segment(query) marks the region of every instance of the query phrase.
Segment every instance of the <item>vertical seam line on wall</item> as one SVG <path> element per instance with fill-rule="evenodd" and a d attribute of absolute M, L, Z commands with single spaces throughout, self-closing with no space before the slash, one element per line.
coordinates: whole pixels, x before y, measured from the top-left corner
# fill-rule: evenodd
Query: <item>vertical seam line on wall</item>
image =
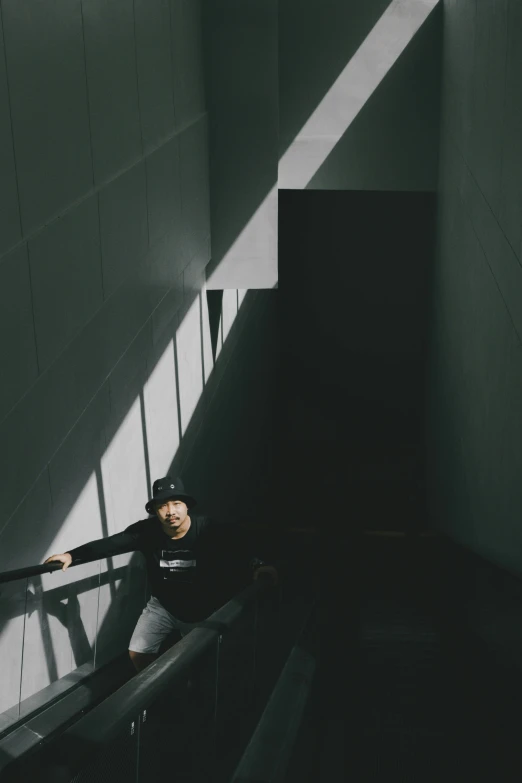
<path fill-rule="evenodd" d="M 25 583 L 25 598 L 24 615 L 22 633 L 22 641 L 21 658 L 20 671 L 19 694 L 18 702 L 20 707 L 20 705 L 22 698 L 23 677 L 26 631 L 27 609 L 28 604 L 29 586 L 29 578 L 26 578 Z"/>
<path fill-rule="evenodd" d="M 38 345 L 36 328 L 33 289 L 33 283 L 31 271 L 30 253 L 29 242 L 26 245 L 27 262 L 29 281 L 29 285 L 31 301 L 31 311 L 33 328 L 35 343 L 36 360 L 38 376 L 41 374 L 41 364 Z"/>
<path fill-rule="evenodd" d="M 92 176 L 93 190 L 96 186 L 94 156 L 94 152 L 91 117 L 91 107 L 87 68 L 87 60 L 83 4 L 85 0 L 80 0 L 80 8 L 82 32 L 83 53 L 86 93 L 88 117 L 89 138 L 90 142 Z M 101 219 L 100 194 L 95 189 L 95 194 L 97 207 L 99 242 L 102 301 L 105 302 L 105 290 L 103 269 L 102 234 Z"/>
<path fill-rule="evenodd" d="M 494 281 L 514 330 L 520 343 L 522 344 L 522 337 L 519 333 L 501 289 L 492 267 L 485 249 L 476 231 L 468 209 L 463 199 L 459 196 L 461 202 L 472 231 L 481 249 L 487 266 Z"/>
<path fill-rule="evenodd" d="M 169 41 L 170 55 L 171 69 L 170 73 L 171 91 L 170 89 L 173 111 L 174 123 L 174 127 L 177 128 L 177 117 L 175 100 L 174 95 L 174 43 L 172 33 L 173 20 L 172 11 L 172 4 L 173 0 L 168 0 L 169 6 Z"/>
<path fill-rule="evenodd" d="M 12 108 L 8 66 L 7 57 L 7 49 L 5 39 L 5 30 L 3 22 L 3 14 L 1 2 L 0 3 L 0 22 L 2 29 L 2 43 L 4 51 L 4 63 L 6 78 L 6 85 L 11 135 L 11 141 L 16 188 L 21 245 L 26 247 L 26 258 L 29 280 L 29 288 L 31 304 L 31 311 L 37 373 L 39 377 L 41 370 L 41 365 L 39 356 L 35 318 L 33 287 L 31 272 L 29 246 L 28 242 L 24 242 L 24 232 L 22 218 L 22 213 L 18 175 L 18 168 L 16 151 Z"/>
<path fill-rule="evenodd" d="M 109 376 L 106 377 L 82 409 L 61 439 L 55 449 L 51 452 L 44 468 L 38 472 L 36 477 L 27 490 L 21 497 L 5 522 L 3 527 L 0 528 L 0 533 L 3 531 L 17 512 L 48 466 L 72 431 L 105 384 Z M 107 385 L 108 392 L 110 413 L 113 414 L 113 406 L 111 390 L 111 386 L 109 382 Z M 0 422 L 4 421 L 10 413 L 18 404 L 18 402 L 5 417 Z M 108 445 L 107 437 L 104 437 L 104 441 Z M 28 390 L 21 399 L 22 399 L 30 392 Z M 116 364 L 122 359 L 122 353 Z"/>
<path fill-rule="evenodd" d="M 184 263 L 183 272 L 183 301 L 185 301 L 184 269 L 189 265 L 186 262 L 185 249 L 184 216 L 181 158 L 181 135 L 187 128 L 179 129 L 175 97 L 174 92 L 175 88 L 174 75 L 174 42 L 172 32 L 173 25 L 172 4 L 175 0 L 168 0 L 169 4 L 169 34 L 170 48 L 171 70 L 171 97 L 173 109 L 174 122 L 174 126 L 178 131 L 176 134 L 177 139 L 176 150 L 178 181 L 180 209 L 181 235 L 181 249 L 182 263 Z"/>
<path fill-rule="evenodd" d="M 522 261 L 505 233 L 494 212 L 479 183 L 468 164 L 458 144 L 452 135 L 450 141 L 455 148 L 475 186 L 483 199 L 497 226 L 505 241 L 513 253 L 518 263 L 522 268 Z M 463 204 L 465 203 L 459 193 L 459 197 Z"/>
<path fill-rule="evenodd" d="M 499 201 L 502 193 L 502 186 L 504 171 L 504 159 L 506 116 L 506 107 L 507 103 L 506 99 L 507 83 L 508 60 L 509 24 L 509 14 L 510 0 L 505 0 L 506 16 L 505 22 L 506 44 L 505 49 L 504 72 L 503 99 L 502 120 L 502 137 L 501 152 L 500 171 L 499 194 Z M 499 211 L 502 209 L 501 204 L 499 204 Z"/>
<path fill-rule="evenodd" d="M 101 559 L 98 562 L 98 584 L 97 601 L 96 624 L 96 629 L 93 647 L 93 669 L 96 670 L 96 663 L 98 651 L 98 640 L 100 625 L 100 619 L 99 615 L 100 609 L 101 580 Z"/>
<path fill-rule="evenodd" d="M 203 310 L 203 288 L 198 292 L 199 304 L 200 335 L 201 362 L 202 374 L 202 397 L 205 390 L 206 383 L 205 378 L 205 369 L 204 346 L 204 333 L 203 331 L 204 327 Z M 205 399 L 203 402 L 203 407 L 205 407 Z"/>
<path fill-rule="evenodd" d="M 49 467 L 49 463 L 47 463 L 45 470 L 45 471 L 47 475 L 47 480 L 49 491 L 51 501 L 51 505 L 54 506 L 55 500 L 53 497 L 52 485 L 51 483 Z"/>
<path fill-rule="evenodd" d="M 145 384 L 143 384 L 139 393 L 140 405 L 140 412 L 142 428 L 142 435 L 144 450 L 145 467 L 147 487 L 147 492 L 151 489 L 152 485 L 150 467 L 149 442 L 147 428 L 145 403 L 144 394 Z"/>
<path fill-rule="evenodd" d="M 143 131 L 142 110 L 140 98 L 139 76 L 138 59 L 138 50 L 136 28 L 136 0 L 133 0 L 132 6 L 133 20 L 133 30 L 134 44 L 135 66 L 137 98 L 139 122 L 141 145 L 141 152 L 145 178 L 145 191 L 146 213 L 147 237 L 147 248 L 150 248 L 149 206 L 147 164 Z"/>
<path fill-rule="evenodd" d="M 109 531 L 107 509 L 106 494 L 103 480 L 102 465 L 102 458 L 96 458 L 96 464 L 93 473 L 95 477 L 102 529 L 103 538 L 107 538 Z M 114 601 L 116 597 L 116 587 L 115 582 L 111 581 L 110 575 L 114 570 L 114 560 L 112 555 L 105 558 L 107 565 L 109 591 L 111 595 L 111 601 Z M 101 587 L 101 560 L 99 561 L 100 573 L 100 589 Z"/>
<path fill-rule="evenodd" d="M 179 363 L 177 347 L 177 338 L 180 326 L 181 326 L 180 319 L 178 310 L 175 316 L 177 323 L 173 340 L 174 363 L 175 375 L 176 402 L 177 406 L 178 420 L 179 444 L 178 451 L 182 449 L 183 432 L 182 427 L 180 390 L 179 377 Z"/>
<path fill-rule="evenodd" d="M 13 115 L 11 101 L 11 96 L 7 56 L 7 50 L 5 38 L 5 29 L 3 21 L 3 13 L 1 0 L 0 1 L 0 23 L 2 30 L 2 43 L 4 51 L 4 65 L 6 77 L 6 85 L 11 135 L 11 145 L 13 154 L 13 158 L 18 208 L 20 235 L 23 239 L 24 231 L 22 221 L 22 212 L 20 198 L 20 193 L 18 177 L 18 170 L 13 120 Z"/>
<path fill-rule="evenodd" d="M 88 119 L 89 137 L 91 156 L 92 188 L 95 188 L 96 184 L 95 176 L 94 159 L 93 139 L 92 135 L 91 112 L 90 94 L 87 71 L 87 59 L 86 48 L 85 31 L 83 5 L 84 0 L 80 0 L 80 12 L 82 32 L 83 57 L 84 63 L 84 70 Z"/>
<path fill-rule="evenodd" d="M 183 287 L 182 291 L 183 295 L 183 300 L 185 303 L 185 272 L 190 262 L 187 262 L 185 236 L 184 204 L 182 181 L 181 141 L 181 139 L 179 139 L 176 145 L 177 166 L 178 178 L 180 209 L 181 237 L 181 260 L 183 267 L 182 276 L 183 274 Z"/>

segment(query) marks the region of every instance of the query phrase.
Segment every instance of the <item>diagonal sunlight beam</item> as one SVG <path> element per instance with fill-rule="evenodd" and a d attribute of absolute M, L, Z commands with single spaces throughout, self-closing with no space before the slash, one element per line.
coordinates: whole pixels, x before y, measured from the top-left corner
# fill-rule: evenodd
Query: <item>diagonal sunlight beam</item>
<path fill-rule="evenodd" d="M 319 104 L 280 159 L 279 168 L 279 187 L 293 189 L 305 188 L 336 145 L 417 32 L 441 0 L 393 0 Z"/>
<path fill-rule="evenodd" d="M 276 183 L 271 189 L 239 232 L 224 255 L 219 260 L 219 265 L 211 271 L 207 279 L 207 290 L 239 289 L 242 285 L 251 289 L 272 288 L 278 279 L 277 250 L 278 187 Z M 242 274 L 239 280 L 239 269 Z"/>

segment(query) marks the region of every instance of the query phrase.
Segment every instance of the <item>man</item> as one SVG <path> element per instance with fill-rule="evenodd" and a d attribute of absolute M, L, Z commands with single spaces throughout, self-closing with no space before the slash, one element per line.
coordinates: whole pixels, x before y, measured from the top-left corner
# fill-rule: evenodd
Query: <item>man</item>
<path fill-rule="evenodd" d="M 234 594 L 243 585 L 250 566 L 254 579 L 266 573 L 275 585 L 278 580 L 277 569 L 252 556 L 246 537 L 247 528 L 229 523 L 223 524 L 204 516 L 189 513 L 196 504 L 195 498 L 186 493 L 181 479 L 168 476 L 154 481 L 152 497 L 144 507 L 153 518 L 141 520 L 127 527 L 123 532 L 88 543 L 64 553 L 50 556 L 44 563 L 56 561 L 63 563 L 63 571 L 73 564 L 132 551 L 141 551 L 146 560 L 151 596 L 139 619 L 129 644 L 129 655 L 136 670 L 141 671 L 156 658 L 162 642 L 172 631 L 177 630 L 183 635 L 188 632 L 187 624 L 201 622 Z"/>

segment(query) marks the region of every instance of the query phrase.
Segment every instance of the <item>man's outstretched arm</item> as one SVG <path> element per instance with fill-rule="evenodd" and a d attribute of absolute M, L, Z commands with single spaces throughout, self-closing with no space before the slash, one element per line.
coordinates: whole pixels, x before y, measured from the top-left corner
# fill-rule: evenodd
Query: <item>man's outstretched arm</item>
<path fill-rule="evenodd" d="M 124 531 L 105 538 L 95 540 L 75 548 L 65 553 L 52 555 L 44 561 L 44 565 L 51 562 L 62 562 L 62 571 L 66 571 L 68 567 L 79 562 L 86 562 L 132 551 L 138 550 L 139 540 L 139 536 L 137 531 L 131 530 L 135 526 L 131 526 Z"/>

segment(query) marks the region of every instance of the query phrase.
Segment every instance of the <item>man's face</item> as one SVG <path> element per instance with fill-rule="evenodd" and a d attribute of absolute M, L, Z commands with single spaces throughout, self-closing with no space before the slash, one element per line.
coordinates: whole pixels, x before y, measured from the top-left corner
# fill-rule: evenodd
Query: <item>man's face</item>
<path fill-rule="evenodd" d="M 170 499 L 156 506 L 156 513 L 165 531 L 174 533 L 183 527 L 188 515 L 188 507 L 184 502 L 178 499 Z"/>

